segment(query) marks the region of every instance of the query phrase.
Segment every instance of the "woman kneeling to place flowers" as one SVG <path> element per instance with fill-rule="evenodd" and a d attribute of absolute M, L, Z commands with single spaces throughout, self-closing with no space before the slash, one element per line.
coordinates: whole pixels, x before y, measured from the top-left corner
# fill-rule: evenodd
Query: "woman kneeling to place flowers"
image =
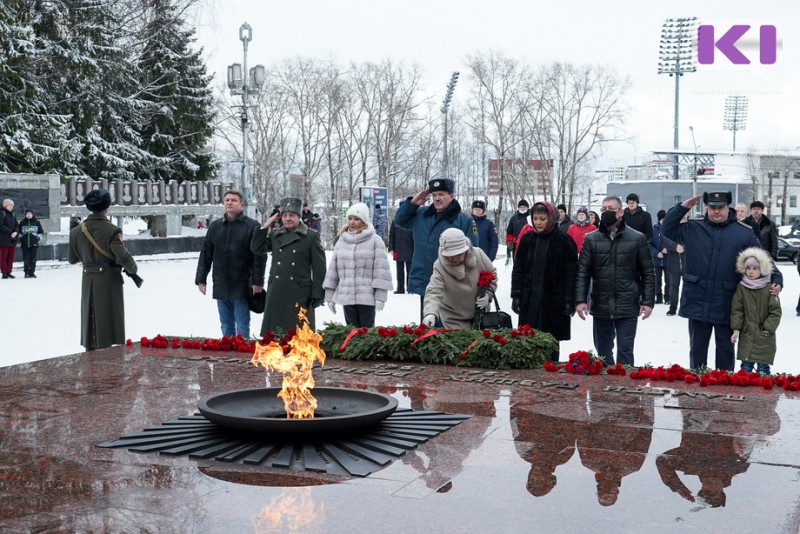
<path fill-rule="evenodd" d="M 441 325 L 450 329 L 467 329 L 472 328 L 477 309 L 485 309 L 496 289 L 496 269 L 481 248 L 474 247 L 461 230 L 451 228 L 442 232 L 439 241 L 438 259 L 434 263 L 432 275 L 425 294 L 423 308 L 423 323 L 430 327 Z M 482 272 L 493 274 L 491 282 L 487 287 L 480 286 L 478 282 Z M 484 274 L 482 279 L 488 279 L 488 275 Z"/>
<path fill-rule="evenodd" d="M 356 203 L 347 210 L 347 223 L 342 230 L 334 248 L 332 257 L 323 284 L 326 302 L 332 313 L 336 314 L 336 303 L 343 305 L 346 324 L 357 327 L 374 327 L 376 311 L 381 311 L 393 286 L 390 268 L 383 240 L 377 235 L 374 228 L 370 222 L 369 209 L 366 204 Z"/>
<path fill-rule="evenodd" d="M 577 248 L 572 238 L 558 230 L 553 205 L 548 202 L 537 202 L 532 209 L 532 230 L 524 234 L 519 240 L 512 276 L 511 292 L 512 310 L 519 315 L 519 325 L 527 324 L 535 329 L 550 333 L 558 340 L 569 340 L 571 336 L 571 317 L 575 312 L 575 288 L 577 268 Z M 552 360 L 558 361 L 558 349 L 550 356 Z"/>

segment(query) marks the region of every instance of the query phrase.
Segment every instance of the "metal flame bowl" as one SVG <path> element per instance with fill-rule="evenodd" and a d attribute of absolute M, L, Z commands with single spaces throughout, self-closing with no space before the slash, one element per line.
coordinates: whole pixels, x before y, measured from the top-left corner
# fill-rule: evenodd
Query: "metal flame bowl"
<path fill-rule="evenodd" d="M 313 419 L 290 419 L 286 417 L 283 400 L 277 396 L 282 388 L 262 388 L 238 390 L 209 396 L 200 399 L 197 405 L 200 412 L 210 421 L 226 428 L 252 433 L 286 435 L 333 434 L 363 428 L 379 422 L 391 415 L 399 405 L 397 399 L 387 395 L 368 391 L 344 388 L 315 387 L 312 392 L 318 403 Z"/>

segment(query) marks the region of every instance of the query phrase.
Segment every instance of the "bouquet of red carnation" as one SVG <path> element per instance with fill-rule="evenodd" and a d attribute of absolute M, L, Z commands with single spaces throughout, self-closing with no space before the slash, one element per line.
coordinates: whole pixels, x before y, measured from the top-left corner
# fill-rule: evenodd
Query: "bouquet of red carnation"
<path fill-rule="evenodd" d="M 478 290 L 477 297 L 481 297 L 485 296 L 491 285 L 496 279 L 495 273 L 491 271 L 480 271 L 478 281 L 477 279 Z M 474 329 L 479 330 L 482 318 L 484 314 L 485 310 L 476 306 L 473 324 Z"/>
<path fill-rule="evenodd" d="M 516 239 L 512 234 L 508 234 L 506 237 L 507 252 L 505 265 L 509 264 L 513 258 Z"/>

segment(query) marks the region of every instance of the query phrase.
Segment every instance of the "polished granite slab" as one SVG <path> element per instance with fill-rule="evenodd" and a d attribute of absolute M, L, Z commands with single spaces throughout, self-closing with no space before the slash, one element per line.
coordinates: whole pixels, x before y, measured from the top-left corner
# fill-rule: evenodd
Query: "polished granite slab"
<path fill-rule="evenodd" d="M 702 388 L 681 383 L 646 383 L 616 376 L 585 377 L 534 371 L 491 371 L 400 363 L 348 362 L 329 358 L 324 369 L 314 372 L 318 386 L 367 388 L 397 397 L 401 407 L 467 414 L 471 418 L 410 451 L 381 470 L 363 478 L 99 448 L 95 445 L 195 412 L 198 397 L 228 390 L 278 385 L 280 378 L 227 353 L 145 348 L 135 344 L 0 369 L 0 529 L 4 532 L 360 532 L 731 532 L 798 532 L 800 517 L 800 394 L 733 387 Z"/>

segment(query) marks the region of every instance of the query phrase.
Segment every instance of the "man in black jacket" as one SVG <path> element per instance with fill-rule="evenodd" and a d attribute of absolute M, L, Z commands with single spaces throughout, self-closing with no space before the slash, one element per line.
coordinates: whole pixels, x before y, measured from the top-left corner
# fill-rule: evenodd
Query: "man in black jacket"
<path fill-rule="evenodd" d="M 643 234 L 626 226 L 623 217 L 621 200 L 615 196 L 608 196 L 602 202 L 601 219 L 598 231 L 587 234 L 579 258 L 576 286 L 576 311 L 581 319 L 585 320 L 587 312 L 592 313 L 594 341 L 597 355 L 603 357 L 607 365 L 614 365 L 613 350 L 615 337 L 617 344 L 617 362 L 626 365 L 634 365 L 634 355 L 633 351 L 638 316 L 648 319 L 654 305 L 655 281 L 653 262 L 647 240 Z M 587 304 L 587 291 L 591 280 L 591 311 Z"/>
<path fill-rule="evenodd" d="M 763 212 L 765 205 L 760 201 L 756 200 L 750 204 L 750 208 L 751 214 L 742 221 L 751 226 L 762 248 L 768 252 L 774 261 L 777 261 L 778 243 L 778 232 L 777 227 Z"/>
<path fill-rule="evenodd" d="M 251 253 L 250 245 L 254 231 L 260 227 L 258 222 L 244 215 L 244 202 L 241 193 L 237 191 L 228 191 L 224 196 L 224 217 L 213 221 L 209 226 L 198 260 L 195 282 L 202 294 L 206 295 L 207 277 L 213 265 L 213 297 L 217 302 L 223 336 L 232 336 L 239 334 L 246 338 L 250 336 L 250 312 L 248 304 L 248 296 L 263 291 L 266 257 Z"/>
<path fill-rule="evenodd" d="M 512 236 L 515 242 L 522 228 L 528 223 L 529 213 L 528 214 L 529 204 L 525 199 L 521 199 L 518 203 L 518 209 L 510 218 L 507 226 L 506 235 L 506 241 L 509 241 L 508 236 Z"/>
<path fill-rule="evenodd" d="M 651 215 L 647 212 L 643 210 L 639 204 L 639 196 L 635 193 L 630 193 L 626 198 L 626 203 L 628 208 L 624 211 L 624 218 L 625 224 L 628 228 L 632 228 L 644 234 L 647 240 L 652 239 L 653 225 Z"/>

